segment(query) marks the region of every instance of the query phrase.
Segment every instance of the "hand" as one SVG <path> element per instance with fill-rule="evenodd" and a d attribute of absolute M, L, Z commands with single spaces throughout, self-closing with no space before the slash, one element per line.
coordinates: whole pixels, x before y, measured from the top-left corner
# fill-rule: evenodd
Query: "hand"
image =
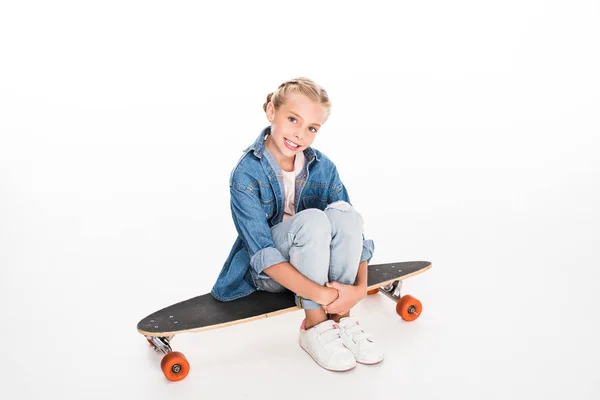
<path fill-rule="evenodd" d="M 347 285 L 336 282 L 328 282 L 325 287 L 336 289 L 339 295 L 335 301 L 328 305 L 324 305 L 323 308 L 328 314 L 345 314 L 361 300 L 366 297 L 366 288 L 359 286 Z"/>
<path fill-rule="evenodd" d="M 323 293 L 321 297 L 321 301 L 319 303 L 323 305 L 328 305 L 335 301 L 338 297 L 338 292 L 336 289 L 329 287 L 323 287 Z"/>

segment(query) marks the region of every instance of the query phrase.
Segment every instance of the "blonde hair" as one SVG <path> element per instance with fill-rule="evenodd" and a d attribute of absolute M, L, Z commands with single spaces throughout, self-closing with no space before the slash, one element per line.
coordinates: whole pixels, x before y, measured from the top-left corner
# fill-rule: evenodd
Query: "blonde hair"
<path fill-rule="evenodd" d="M 287 93 L 301 93 L 316 103 L 321 105 L 326 109 L 325 122 L 328 118 L 331 111 L 331 103 L 326 91 L 309 78 L 300 77 L 295 79 L 289 80 L 283 83 L 272 93 L 268 94 L 267 99 L 263 106 L 264 111 L 266 112 L 267 104 L 272 101 L 276 111 L 285 103 Z"/>

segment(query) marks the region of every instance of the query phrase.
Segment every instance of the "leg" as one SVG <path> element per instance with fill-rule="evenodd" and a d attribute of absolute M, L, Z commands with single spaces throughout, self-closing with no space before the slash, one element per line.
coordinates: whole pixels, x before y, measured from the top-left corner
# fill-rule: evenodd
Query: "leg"
<path fill-rule="evenodd" d="M 347 203 L 342 201 L 329 204 L 324 213 L 329 219 L 331 226 L 331 237 L 329 269 L 329 280 L 338 282 L 344 284 L 354 284 L 357 276 L 362 251 L 363 217 Z"/>
<path fill-rule="evenodd" d="M 347 202 L 339 201 L 329 205 L 326 209 L 325 212 L 330 221 L 332 229 L 332 236 L 330 250 L 330 261 L 329 280 L 349 285 L 353 285 L 356 279 L 362 251 L 363 220 L 361 215 Z M 344 315 L 329 315 L 338 323 L 341 317 L 349 316 L 349 312 Z"/>
<path fill-rule="evenodd" d="M 357 212 L 347 203 L 342 201 L 330 204 L 325 211 L 331 222 L 332 228 L 330 271 L 330 280 L 344 284 L 353 285 L 356 279 L 362 251 L 363 220 L 361 215 Z M 369 333 L 364 331 L 364 325 L 360 324 L 355 317 L 350 317 L 350 311 L 343 315 L 332 315 L 328 317 L 339 325 L 343 343 L 353 354 L 357 362 L 365 364 L 375 364 L 383 361 L 383 354 Z"/>

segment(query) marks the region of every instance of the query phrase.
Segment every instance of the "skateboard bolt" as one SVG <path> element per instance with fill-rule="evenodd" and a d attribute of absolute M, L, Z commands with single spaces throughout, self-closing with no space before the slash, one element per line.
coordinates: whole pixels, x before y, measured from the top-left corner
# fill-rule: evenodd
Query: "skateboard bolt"
<path fill-rule="evenodd" d="M 413 306 L 412 305 L 408 308 L 408 312 L 409 314 L 413 314 L 417 311 L 416 310 L 415 306 Z"/>
<path fill-rule="evenodd" d="M 172 366 L 171 371 L 174 373 L 179 373 L 181 370 L 181 365 L 177 364 L 176 364 Z"/>

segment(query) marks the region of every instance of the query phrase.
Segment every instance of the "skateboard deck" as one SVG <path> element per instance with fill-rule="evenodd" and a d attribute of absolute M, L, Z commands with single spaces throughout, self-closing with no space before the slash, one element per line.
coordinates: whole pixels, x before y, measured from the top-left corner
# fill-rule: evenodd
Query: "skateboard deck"
<path fill-rule="evenodd" d="M 258 291 L 240 299 L 228 302 L 221 302 L 217 300 L 209 293 L 180 302 L 150 314 L 138 323 L 137 328 L 141 334 L 149 336 L 170 336 L 186 332 L 202 331 L 269 317 L 301 309 L 295 304 L 293 292 L 273 293 Z M 400 262 L 368 266 L 368 290 L 375 289 L 388 284 L 396 280 L 404 279 L 422 272 L 431 267 L 430 262 Z"/>
<path fill-rule="evenodd" d="M 302 309 L 295 304 L 293 292 L 288 291 L 281 293 L 273 293 L 258 291 L 239 299 L 228 302 L 217 301 L 210 293 L 185 300 L 150 314 L 138 322 L 137 327 L 138 332 L 145 336 L 158 352 L 165 354 L 161 366 L 166 377 L 173 381 L 183 379 L 189 370 L 189 365 L 182 353 L 172 351 L 169 341 L 176 334 L 210 330 L 270 317 Z M 403 279 L 422 273 L 431 268 L 431 263 L 426 261 L 412 261 L 369 265 L 367 276 L 367 288 L 370 294 L 381 292 L 397 302 L 396 311 L 405 320 L 412 321 L 420 315 L 422 308 L 421 302 L 409 295 L 399 296 Z"/>

